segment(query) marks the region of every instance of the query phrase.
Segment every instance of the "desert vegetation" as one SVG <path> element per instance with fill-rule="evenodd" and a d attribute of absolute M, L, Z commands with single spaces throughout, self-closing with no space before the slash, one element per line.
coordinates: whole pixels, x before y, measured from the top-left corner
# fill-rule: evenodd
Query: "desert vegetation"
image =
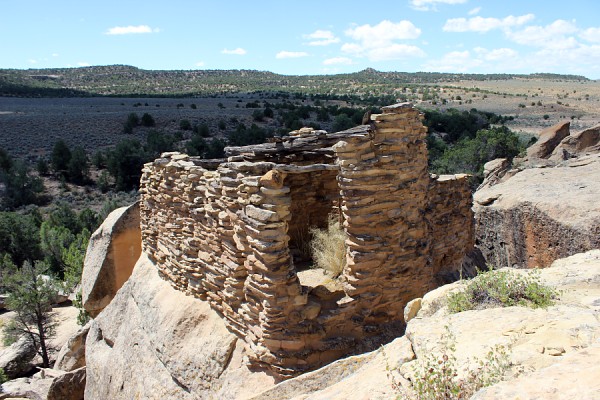
<path fill-rule="evenodd" d="M 523 306 L 535 308 L 551 306 L 558 294 L 555 289 L 544 284 L 539 280 L 539 276 L 534 273 L 524 275 L 514 271 L 506 270 L 491 270 L 479 274 L 467 283 L 464 290 L 450 294 L 448 298 L 448 306 L 450 311 L 454 313 L 475 309 L 496 307 Z"/>
<path fill-rule="evenodd" d="M 356 93 L 373 94 L 392 93 L 400 87 L 416 88 L 422 85 L 467 81 L 535 79 L 548 79 L 575 82 L 584 82 L 588 80 L 584 76 L 552 74 L 533 74 L 529 75 L 507 74 L 466 74 L 419 72 L 415 73 L 393 72 L 382 72 L 369 68 L 356 73 L 320 76 L 300 76 L 280 75 L 265 71 L 241 70 L 153 71 L 122 65 L 77 68 L 47 69 L 39 70 L 31 69 L 26 71 L 6 69 L 0 71 L 0 95 L 37 96 L 62 96 L 105 95 L 128 96 L 144 94 L 160 97 L 185 97 L 197 95 L 212 95 L 225 93 L 248 92 L 267 90 L 274 91 L 301 92 L 316 94 L 330 93 L 335 94 Z"/>
<path fill-rule="evenodd" d="M 346 263 L 346 248 L 345 241 L 347 237 L 343 228 L 338 218 L 334 215 L 330 215 L 328 219 L 327 228 L 321 229 L 316 227 L 309 230 L 311 237 L 309 244 L 310 250 L 315 268 L 321 268 L 334 278 L 341 274 Z"/>
<path fill-rule="evenodd" d="M 412 385 L 410 389 L 405 388 L 396 380 L 395 376 L 398 372 L 389 367 L 389 360 L 387 364 L 388 376 L 392 381 L 392 385 L 398 393 L 397 399 L 404 399 L 408 398 L 422 400 L 451 400 L 468 399 L 480 389 L 494 384 L 503 380 L 505 373 L 511 368 L 507 350 L 504 346 L 496 346 L 490 349 L 483 359 L 474 359 L 470 364 L 478 366 L 474 369 L 460 368 L 456 356 L 456 340 L 449 327 L 445 325 L 445 331 L 442 337 L 441 350 L 440 354 L 428 354 L 416 361 L 412 368 Z"/>
<path fill-rule="evenodd" d="M 53 320 L 52 307 L 58 292 L 58 285 L 52 277 L 45 275 L 46 267 L 41 263 L 36 263 L 34 266 L 26 262 L 20 269 L 16 270 L 5 279 L 4 283 L 9 294 L 7 301 L 8 308 L 15 312 L 16 316 L 3 327 L 4 339 L 6 343 L 16 341 L 23 336 L 33 344 L 42 359 L 42 367 L 49 368 L 50 364 L 48 352 L 48 341 L 54 334 L 55 323 Z"/>
<path fill-rule="evenodd" d="M 412 364 L 409 375 L 410 380 L 409 385 L 403 384 L 398 378 L 400 371 L 396 368 L 390 367 L 390 360 L 386 359 L 386 368 L 393 387 L 398 394 L 398 399 L 410 398 L 435 400 L 448 399 L 468 399 L 480 389 L 502 381 L 511 366 L 507 347 L 499 345 L 490 348 L 483 359 L 474 358 L 465 364 L 476 368 L 461 367 L 456 356 L 456 340 L 450 326 L 446 325 L 438 351 L 423 355 Z M 539 275 L 534 271 L 524 274 L 505 269 L 495 270 L 490 268 L 489 271 L 479 273 L 476 277 L 466 282 L 464 287 L 457 291 L 453 291 L 445 298 L 450 313 L 497 307 L 521 306 L 534 308 L 551 306 L 558 295 L 557 290 L 541 282 Z"/>

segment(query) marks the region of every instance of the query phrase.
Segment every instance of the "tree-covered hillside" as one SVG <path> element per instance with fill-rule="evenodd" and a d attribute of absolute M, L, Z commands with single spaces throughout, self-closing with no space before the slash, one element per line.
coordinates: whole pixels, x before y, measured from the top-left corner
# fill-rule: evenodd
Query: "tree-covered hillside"
<path fill-rule="evenodd" d="M 72 68 L 16 70 L 18 69 L 0 69 L 0 96 L 47 97 L 116 96 L 180 96 L 211 95 L 238 92 L 273 91 L 295 92 L 307 94 L 342 94 L 371 95 L 392 94 L 403 88 L 468 80 L 476 81 L 493 80 L 532 79 L 587 81 L 586 77 L 573 75 L 545 74 L 520 75 L 514 74 L 464 74 L 421 72 L 412 73 L 398 72 L 382 72 L 371 69 L 349 74 L 287 76 L 265 71 L 245 70 L 190 70 L 184 71 L 146 70 L 124 65 Z"/>

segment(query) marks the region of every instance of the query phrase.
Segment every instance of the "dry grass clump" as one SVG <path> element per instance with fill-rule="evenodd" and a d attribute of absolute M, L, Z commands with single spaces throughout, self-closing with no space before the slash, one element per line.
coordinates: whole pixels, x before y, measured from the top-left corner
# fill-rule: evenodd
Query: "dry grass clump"
<path fill-rule="evenodd" d="M 447 325 L 442 340 L 444 345 L 442 353 L 437 356 L 430 354 L 425 355 L 417 364 L 414 370 L 415 374 L 413 385 L 417 400 L 453 400 L 468 399 L 482 388 L 490 386 L 503 380 L 503 376 L 510 369 L 510 362 L 507 350 L 504 346 L 499 345 L 490 349 L 484 359 L 474 358 L 471 363 L 476 368 L 472 369 L 465 367 L 461 369 L 456 358 L 456 340 Z"/>
<path fill-rule="evenodd" d="M 313 259 L 317 268 L 321 268 L 328 272 L 332 277 L 336 277 L 340 275 L 346 263 L 346 244 L 345 246 L 346 235 L 344 230 L 340 223 L 339 218 L 333 215 L 329 215 L 328 224 L 326 229 L 313 228 L 309 230 L 312 237 L 310 243 L 310 247 Z"/>

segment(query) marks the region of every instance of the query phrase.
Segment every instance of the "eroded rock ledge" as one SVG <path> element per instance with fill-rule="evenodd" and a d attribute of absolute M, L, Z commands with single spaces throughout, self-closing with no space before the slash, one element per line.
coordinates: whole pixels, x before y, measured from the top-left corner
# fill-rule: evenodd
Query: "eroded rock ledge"
<path fill-rule="evenodd" d="M 497 268 L 506 267 L 546 267 L 559 258 L 600 247 L 600 154 L 592 154 L 565 161 L 556 167 L 530 168 L 516 172 L 513 176 L 494 185 L 485 187 L 477 191 L 474 196 L 474 206 L 476 218 L 476 243 L 489 264 Z"/>
<path fill-rule="evenodd" d="M 86 342 L 87 380 L 85 398 L 96 399 L 184 399 L 215 398 L 226 399 L 247 397 L 243 393 L 272 385 L 274 380 L 262 372 L 251 373 L 243 364 L 243 346 L 238 346 L 238 338 L 228 330 L 220 316 L 210 308 L 209 304 L 175 290 L 165 281 L 159 278 L 156 267 L 143 253 L 135 267 L 133 274 L 102 313 L 92 321 Z"/>

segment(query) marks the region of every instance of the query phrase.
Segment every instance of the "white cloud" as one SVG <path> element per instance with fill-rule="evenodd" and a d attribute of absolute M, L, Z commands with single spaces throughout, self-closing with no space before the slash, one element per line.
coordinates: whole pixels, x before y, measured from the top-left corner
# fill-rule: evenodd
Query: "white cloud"
<path fill-rule="evenodd" d="M 36 64 L 38 61 L 35 59 L 30 59 L 27 61 L 31 64 Z"/>
<path fill-rule="evenodd" d="M 278 59 L 297 58 L 304 57 L 308 56 L 308 53 L 304 52 L 296 52 L 284 51 L 280 51 L 280 52 L 276 54 L 276 58 Z"/>
<path fill-rule="evenodd" d="M 516 17 L 511 15 L 502 19 L 494 18 L 485 18 L 478 16 L 467 19 L 465 18 L 460 18 L 448 19 L 442 29 L 447 32 L 487 32 L 494 29 L 504 29 L 525 24 L 536 17 L 532 14 L 521 15 Z"/>
<path fill-rule="evenodd" d="M 60 55 L 57 53 L 52 53 L 52 57 L 57 57 Z"/>
<path fill-rule="evenodd" d="M 481 63 L 471 58 L 471 53 L 467 50 L 463 51 L 453 51 L 446 54 L 439 60 L 433 60 L 425 64 L 425 69 L 430 71 L 445 72 L 467 72 L 471 68 L 479 65 Z"/>
<path fill-rule="evenodd" d="M 352 59 L 345 57 L 333 57 L 335 58 L 330 58 L 323 61 L 324 66 L 325 65 L 340 65 L 338 64 L 344 65 L 348 65 L 352 64 Z"/>
<path fill-rule="evenodd" d="M 77 62 L 77 66 L 82 67 L 86 67 L 92 65 L 89 63 L 84 61 L 82 62 Z"/>
<path fill-rule="evenodd" d="M 356 42 L 347 43 L 343 44 L 341 50 L 346 53 L 359 57 L 366 57 L 372 61 L 390 60 L 408 57 L 421 57 L 426 54 L 417 46 L 398 43 L 399 40 L 415 39 L 420 36 L 421 30 L 415 26 L 412 22 L 405 20 L 395 23 L 385 20 L 374 26 L 368 24 L 352 28 L 345 31 L 345 34 L 355 40 Z"/>
<path fill-rule="evenodd" d="M 587 29 L 582 32 L 581 32 L 579 36 L 585 40 L 596 43 L 596 42 L 600 42 L 600 27 L 593 27 Z"/>
<path fill-rule="evenodd" d="M 565 72 L 586 75 L 593 71 L 600 74 L 600 45 L 595 44 L 593 45 L 580 44 L 574 48 L 543 48 L 536 52 L 530 57 L 533 64 L 530 69 L 541 70 L 540 65 L 542 65 L 544 71 L 552 72 L 565 73 Z"/>
<path fill-rule="evenodd" d="M 247 51 L 245 49 L 241 48 L 237 48 L 235 49 L 230 49 L 232 50 L 227 49 L 223 49 L 221 52 L 222 54 L 235 55 L 243 55 L 247 54 Z"/>
<path fill-rule="evenodd" d="M 410 3 L 413 8 L 420 11 L 427 11 L 431 10 L 433 11 L 437 11 L 436 4 L 446 4 L 450 5 L 463 4 L 469 0 L 411 0 Z"/>
<path fill-rule="evenodd" d="M 518 52 L 510 48 L 487 49 L 482 47 L 477 47 L 471 50 L 453 51 L 445 54 L 441 59 L 428 61 L 424 66 L 424 69 L 430 71 L 460 72 L 463 73 L 476 71 L 482 73 L 494 73 L 512 71 L 517 70 L 523 66 L 523 62 L 519 56 Z"/>
<path fill-rule="evenodd" d="M 478 47 L 474 49 L 474 50 L 481 60 L 482 59 L 486 61 L 501 62 L 517 58 L 518 56 L 518 52 L 512 49 L 508 48 L 501 48 L 490 50 L 484 48 Z"/>
<path fill-rule="evenodd" d="M 576 33 L 578 30 L 574 23 L 563 20 L 557 20 L 546 26 L 529 26 L 519 31 L 513 32 L 511 31 L 507 32 L 507 37 L 518 44 L 542 47 L 558 47 L 560 48 L 577 46 L 576 40 L 572 37 L 568 37 L 568 35 Z"/>
<path fill-rule="evenodd" d="M 415 39 L 419 37 L 422 31 L 414 25 L 411 21 L 405 20 L 395 23 L 388 20 L 385 20 L 374 26 L 367 24 L 346 30 L 345 33 L 353 39 L 362 42 L 364 46 L 375 47 L 380 47 L 380 45 L 389 43 L 394 40 Z"/>
<path fill-rule="evenodd" d="M 518 44 L 537 48 L 534 52 L 514 57 L 510 64 L 513 68 L 517 64 L 529 71 L 542 71 L 561 73 L 588 74 L 600 71 L 600 28 L 595 27 L 584 29 L 577 28 L 576 22 L 558 19 L 547 25 L 542 26 L 534 25 L 525 27 L 517 30 L 507 29 L 505 33 L 508 39 Z M 591 45 L 580 41 L 578 38 L 591 42 Z M 492 57 L 491 52 L 487 57 Z"/>
<path fill-rule="evenodd" d="M 303 35 L 303 38 L 310 40 L 307 45 L 316 46 L 325 46 L 331 44 L 337 43 L 341 40 L 335 36 L 332 31 L 324 30 L 317 30 L 310 34 Z"/>
<path fill-rule="evenodd" d="M 157 33 L 161 30 L 157 28 L 152 28 L 147 25 L 130 26 L 118 26 L 110 28 L 104 33 L 107 35 L 116 35 L 137 34 Z"/>
<path fill-rule="evenodd" d="M 203 67 L 205 66 L 205 62 L 203 61 L 198 61 L 200 62 L 196 62 L 195 65 L 197 67 Z"/>
<path fill-rule="evenodd" d="M 481 10 L 481 7 L 477 7 L 472 9 L 468 12 L 468 15 L 474 15 L 478 14 Z"/>

